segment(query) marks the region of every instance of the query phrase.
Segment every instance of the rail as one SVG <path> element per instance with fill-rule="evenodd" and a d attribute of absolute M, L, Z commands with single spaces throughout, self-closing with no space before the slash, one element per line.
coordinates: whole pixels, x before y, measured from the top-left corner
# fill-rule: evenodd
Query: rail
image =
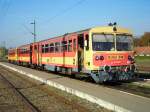
<path fill-rule="evenodd" d="M 19 90 L 8 80 L 7 81 L 7 77 L 6 79 L 0 72 L 0 75 L 3 79 L 14 91 L 14 92 L 16 95 L 17 96 L 21 99 L 30 110 L 32 112 L 41 112 L 33 105 L 32 104 Z"/>

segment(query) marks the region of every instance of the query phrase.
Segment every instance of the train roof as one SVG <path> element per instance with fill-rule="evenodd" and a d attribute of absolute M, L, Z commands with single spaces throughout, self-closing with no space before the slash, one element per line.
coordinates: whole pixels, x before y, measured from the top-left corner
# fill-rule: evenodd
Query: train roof
<path fill-rule="evenodd" d="M 89 29 L 86 29 L 74 32 L 66 33 L 62 35 L 57 36 L 50 38 L 39 41 L 37 42 L 41 42 L 46 41 L 51 39 L 58 38 L 72 34 L 81 34 L 81 33 L 89 31 L 91 28 L 87 28 Z"/>
<path fill-rule="evenodd" d="M 31 45 L 29 44 L 23 44 L 25 45 L 21 45 L 16 48 L 26 47 L 29 47 Z"/>
<path fill-rule="evenodd" d="M 113 32 L 118 33 L 131 34 L 132 34 L 131 30 L 127 29 L 128 28 L 120 27 L 116 26 L 116 31 L 114 31 L 114 27 L 112 26 L 105 26 L 101 27 L 94 27 L 90 29 L 90 32 L 97 32 L 110 33 L 115 33 Z"/>

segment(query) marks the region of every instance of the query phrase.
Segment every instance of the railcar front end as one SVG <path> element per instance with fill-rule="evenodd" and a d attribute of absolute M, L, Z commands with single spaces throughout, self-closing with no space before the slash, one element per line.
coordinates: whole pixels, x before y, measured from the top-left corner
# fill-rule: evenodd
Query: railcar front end
<path fill-rule="evenodd" d="M 86 50 L 85 53 L 85 70 L 89 72 L 91 76 L 95 81 L 97 83 L 99 83 L 107 81 L 117 81 L 128 80 L 133 79 L 135 75 L 134 76 L 135 68 L 134 61 L 133 42 L 132 33 L 128 30 L 124 28 L 117 27 L 111 26 L 107 26 L 109 27 L 98 27 L 92 28 L 89 32 L 89 50 Z M 85 42 L 85 46 L 87 42 Z"/>

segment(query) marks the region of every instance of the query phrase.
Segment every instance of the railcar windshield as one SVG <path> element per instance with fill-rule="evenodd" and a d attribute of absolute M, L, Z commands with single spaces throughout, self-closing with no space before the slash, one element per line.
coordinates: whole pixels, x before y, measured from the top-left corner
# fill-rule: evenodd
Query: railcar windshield
<path fill-rule="evenodd" d="M 115 49 L 114 43 L 115 43 L 114 35 L 104 34 L 93 34 L 92 41 L 93 39 L 92 44 L 92 46 L 94 51 L 114 51 Z"/>
<path fill-rule="evenodd" d="M 116 50 L 119 51 L 129 51 L 133 50 L 133 40 L 131 36 L 132 35 L 116 35 Z"/>

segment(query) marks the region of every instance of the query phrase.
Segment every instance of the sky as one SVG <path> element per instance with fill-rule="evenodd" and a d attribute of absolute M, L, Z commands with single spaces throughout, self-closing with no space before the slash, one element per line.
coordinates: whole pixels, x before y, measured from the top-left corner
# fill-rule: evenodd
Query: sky
<path fill-rule="evenodd" d="M 29 24 L 36 20 L 36 27 L 37 41 L 42 40 L 56 36 L 62 35 L 69 32 L 79 31 L 80 30 L 85 29 L 96 26 L 104 26 L 111 22 L 117 22 L 118 26 L 120 26 L 131 29 L 131 30 L 135 36 L 140 36 L 144 34 L 144 32 L 150 32 L 150 0 L 0 0 L 0 46 L 15 47 L 20 45 L 29 43 L 33 42 L 33 34 L 32 36 L 33 28 L 33 24 Z"/>

